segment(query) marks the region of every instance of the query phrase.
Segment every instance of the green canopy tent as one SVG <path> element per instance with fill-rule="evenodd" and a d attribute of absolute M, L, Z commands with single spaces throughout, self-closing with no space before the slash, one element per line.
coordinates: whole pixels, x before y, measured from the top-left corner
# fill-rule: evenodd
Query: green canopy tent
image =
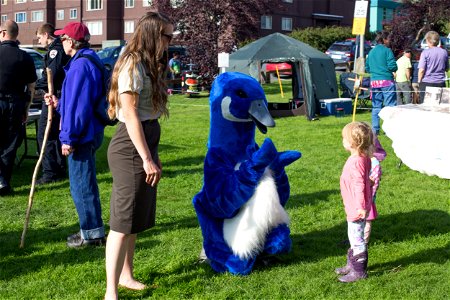
<path fill-rule="evenodd" d="M 279 33 L 274 33 L 257 40 L 243 47 L 230 55 L 229 64 L 229 71 L 246 73 L 258 80 L 261 78 L 261 66 L 265 63 L 280 63 L 284 62 L 292 64 L 292 69 L 293 99 L 302 99 L 302 105 L 306 105 L 306 114 L 309 119 L 313 119 L 320 109 L 319 99 L 338 98 L 338 89 L 335 72 L 335 67 L 333 61 L 329 56 L 306 44 L 295 39 Z"/>

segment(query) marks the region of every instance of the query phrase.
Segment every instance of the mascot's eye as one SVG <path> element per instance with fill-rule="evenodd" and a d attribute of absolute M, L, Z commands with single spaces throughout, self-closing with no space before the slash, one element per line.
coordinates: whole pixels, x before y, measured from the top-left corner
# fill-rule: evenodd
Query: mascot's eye
<path fill-rule="evenodd" d="M 237 90 L 236 94 L 241 98 L 246 98 L 248 97 L 245 91 L 241 90 Z"/>

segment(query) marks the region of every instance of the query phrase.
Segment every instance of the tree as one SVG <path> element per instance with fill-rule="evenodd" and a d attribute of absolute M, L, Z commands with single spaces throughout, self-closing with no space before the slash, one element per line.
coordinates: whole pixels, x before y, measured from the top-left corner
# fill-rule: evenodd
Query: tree
<path fill-rule="evenodd" d="M 279 3 L 278 1 L 262 0 L 158 0 L 153 2 L 153 7 L 172 16 L 176 23 L 177 30 L 180 31 L 179 39 L 188 49 L 189 57 L 202 75 L 208 85 L 218 72 L 217 59 L 218 52 L 225 52 L 230 53 L 237 48 L 239 42 L 249 39 L 256 38 L 259 31 L 260 17 L 269 11 Z"/>
<path fill-rule="evenodd" d="M 445 30 L 450 20 L 448 13 L 450 10 L 450 0 L 405 0 L 400 8 L 399 14 L 395 16 L 391 23 L 392 32 L 391 41 L 391 46 L 394 52 L 398 53 L 406 48 L 414 48 L 428 30 L 433 30 L 446 35 L 449 33 L 444 31 Z"/>

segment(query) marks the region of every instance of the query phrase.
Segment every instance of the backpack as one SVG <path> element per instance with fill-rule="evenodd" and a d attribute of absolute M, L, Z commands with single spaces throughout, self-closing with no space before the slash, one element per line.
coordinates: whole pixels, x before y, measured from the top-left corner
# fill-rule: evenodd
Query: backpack
<path fill-rule="evenodd" d="M 103 87 L 102 92 L 100 97 L 97 101 L 94 106 L 94 115 L 100 122 L 104 126 L 113 126 L 119 122 L 116 118 L 111 120 L 107 112 L 109 107 L 109 102 L 107 98 L 107 94 L 110 86 L 111 71 L 105 68 L 103 64 L 99 63 L 95 58 L 89 55 L 84 55 L 81 53 L 78 58 L 82 57 L 87 59 L 93 63 L 100 71 L 102 76 L 103 82 Z"/>

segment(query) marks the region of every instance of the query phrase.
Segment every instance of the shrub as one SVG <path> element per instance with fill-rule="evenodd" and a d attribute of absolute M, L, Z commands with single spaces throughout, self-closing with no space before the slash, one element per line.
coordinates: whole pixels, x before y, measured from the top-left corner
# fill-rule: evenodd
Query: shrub
<path fill-rule="evenodd" d="M 353 30 L 349 27 L 345 27 L 333 26 L 332 27 L 316 28 L 309 27 L 304 29 L 298 29 L 293 31 L 290 35 L 292 37 L 310 45 L 320 51 L 324 52 L 336 41 L 341 41 L 350 38 L 354 37 L 351 32 Z"/>

